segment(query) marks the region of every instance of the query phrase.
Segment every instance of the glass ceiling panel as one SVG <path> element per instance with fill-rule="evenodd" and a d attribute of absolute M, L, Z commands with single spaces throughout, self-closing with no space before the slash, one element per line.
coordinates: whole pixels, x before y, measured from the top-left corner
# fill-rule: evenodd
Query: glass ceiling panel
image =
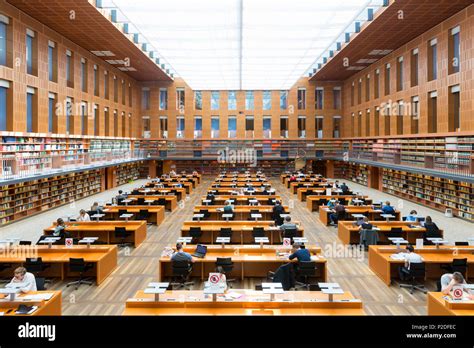
<path fill-rule="evenodd" d="M 312 65 L 371 1 L 364 0 L 186 0 L 113 0 L 112 2 L 140 32 L 158 53 L 171 67 L 172 72 L 185 80 L 192 89 L 199 90 L 221 89 L 240 90 L 288 90 Z"/>

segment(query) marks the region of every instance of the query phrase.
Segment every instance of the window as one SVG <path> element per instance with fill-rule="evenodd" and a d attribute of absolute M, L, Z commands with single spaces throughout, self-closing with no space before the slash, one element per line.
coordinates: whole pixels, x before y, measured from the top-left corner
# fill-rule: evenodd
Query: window
<path fill-rule="evenodd" d="M 316 116 L 315 123 L 315 137 L 318 139 L 322 139 L 323 137 L 323 125 L 324 117 L 322 116 Z"/>
<path fill-rule="evenodd" d="M 264 139 L 271 139 L 271 116 L 263 116 L 263 135 Z"/>
<path fill-rule="evenodd" d="M 460 70 L 460 27 L 458 26 L 450 30 L 449 44 L 449 74 L 458 73 Z"/>
<path fill-rule="evenodd" d="M 34 75 L 36 75 L 35 66 L 36 53 L 35 48 L 36 50 L 35 43 L 35 32 L 29 29 L 27 29 L 26 40 L 26 62 L 27 74 Z"/>
<path fill-rule="evenodd" d="M 220 134 L 219 129 L 220 131 L 220 127 L 219 116 L 212 116 L 211 119 L 211 138 L 219 138 Z"/>
<path fill-rule="evenodd" d="M 104 119 L 105 125 L 104 130 L 105 128 L 105 134 L 106 136 L 110 136 L 110 127 L 109 114 L 109 110 L 110 109 L 106 108 L 104 110 Z"/>
<path fill-rule="evenodd" d="M 341 88 L 339 87 L 334 87 L 333 92 L 333 107 L 336 111 L 337 110 L 341 109 Z"/>
<path fill-rule="evenodd" d="M 361 104 L 362 102 L 362 79 L 359 79 L 358 84 L 358 104 Z"/>
<path fill-rule="evenodd" d="M 165 88 L 160 88 L 159 101 L 159 109 L 162 110 L 167 110 L 167 100 L 168 98 L 167 93 L 167 89 Z"/>
<path fill-rule="evenodd" d="M 202 110 L 202 92 L 200 91 L 195 91 L 194 94 L 194 98 L 195 110 Z"/>
<path fill-rule="evenodd" d="M 412 103 L 412 110 L 410 118 L 411 119 L 410 126 L 410 130 L 411 134 L 416 134 L 418 133 L 419 115 L 419 100 L 418 96 L 414 96 L 416 97 L 412 97 L 411 101 Z"/>
<path fill-rule="evenodd" d="M 366 75 L 365 84 L 365 100 L 367 103 L 370 99 L 370 74 L 368 74 Z"/>
<path fill-rule="evenodd" d="M 142 118 L 143 136 L 145 138 L 150 138 L 151 136 L 151 125 L 150 116 L 143 116 Z"/>
<path fill-rule="evenodd" d="M 300 110 L 304 110 L 306 107 L 306 89 L 304 88 L 298 88 L 297 96 L 298 104 L 298 109 Z"/>
<path fill-rule="evenodd" d="M 397 61 L 397 91 L 402 91 L 404 87 L 404 61 L 403 57 L 399 57 Z"/>
<path fill-rule="evenodd" d="M 375 108 L 374 119 L 373 127 L 374 129 L 374 136 L 379 136 L 380 118 L 380 108 L 378 107 Z"/>
<path fill-rule="evenodd" d="M 306 117 L 304 116 L 298 116 L 298 138 L 305 138 L 306 136 Z"/>
<path fill-rule="evenodd" d="M 121 81 L 122 87 L 122 105 L 126 105 L 126 85 L 124 80 Z"/>
<path fill-rule="evenodd" d="M 86 135 L 88 130 L 88 122 L 87 102 L 84 102 L 84 100 L 81 104 L 81 133 L 82 135 Z"/>
<path fill-rule="evenodd" d="M 334 116 L 333 119 L 333 138 L 339 138 L 340 136 L 341 117 L 342 116 Z"/>
<path fill-rule="evenodd" d="M 248 138 L 253 138 L 254 134 L 254 117 L 250 115 L 247 115 L 245 119 L 245 132 L 246 130 L 245 137 Z"/>
<path fill-rule="evenodd" d="M 195 116 L 194 121 L 194 138 L 197 139 L 201 139 L 202 137 L 202 117 L 200 116 Z"/>
<path fill-rule="evenodd" d="M 358 113 L 357 124 L 357 136 L 360 137 L 362 136 L 362 112 L 360 112 Z"/>
<path fill-rule="evenodd" d="M 100 123 L 99 110 L 99 106 L 100 105 L 96 104 L 94 106 L 94 135 L 97 136 L 99 135 Z"/>
<path fill-rule="evenodd" d="M 4 80 L 0 80 L 0 131 L 6 131 L 7 129 L 7 125 L 8 103 L 8 99 L 7 101 L 8 94 L 8 90 L 10 86 L 9 82 Z"/>
<path fill-rule="evenodd" d="M 34 114 L 34 103 L 35 89 L 30 87 L 27 87 L 27 104 L 26 102 L 27 108 L 26 114 L 27 116 L 27 132 L 33 132 Z"/>
<path fill-rule="evenodd" d="M 414 87 L 418 85 L 419 77 L 419 60 L 418 49 L 414 49 L 412 52 L 411 57 L 411 78 L 410 76 L 411 83 L 411 87 Z"/>
<path fill-rule="evenodd" d="M 396 118 L 396 129 L 397 135 L 402 135 L 403 133 L 403 120 L 405 112 L 405 106 L 403 100 L 399 100 L 398 102 L 397 100 L 397 106 L 398 106 Z"/>
<path fill-rule="evenodd" d="M 219 96 L 219 91 L 212 91 L 211 94 L 211 110 L 219 110 L 219 100 L 220 94 Z"/>
<path fill-rule="evenodd" d="M 254 96 L 253 91 L 246 91 L 245 105 L 245 109 L 248 110 L 253 110 L 254 108 Z"/>
<path fill-rule="evenodd" d="M 433 39 L 428 42 L 428 81 L 431 81 L 437 79 L 437 59 L 438 61 L 437 52 L 437 39 Z"/>
<path fill-rule="evenodd" d="M 374 85 L 374 98 L 377 99 L 380 97 L 380 70 L 378 69 L 375 70 Z"/>
<path fill-rule="evenodd" d="M 104 98 L 108 100 L 109 98 L 109 76 L 107 71 L 104 71 Z"/>
<path fill-rule="evenodd" d="M 57 53 L 56 46 L 55 42 L 49 41 L 48 42 L 48 73 L 49 81 L 56 82 L 57 82 Z"/>
<path fill-rule="evenodd" d="M 66 133 L 69 134 L 73 134 L 74 128 L 74 123 L 71 119 L 73 116 L 73 102 L 72 98 L 67 97 L 66 100 Z"/>
<path fill-rule="evenodd" d="M 391 70 L 391 66 L 390 64 L 386 64 L 385 69 L 385 96 L 389 95 L 391 90 L 391 85 L 390 87 L 391 81 L 391 75 L 390 77 Z"/>
<path fill-rule="evenodd" d="M 322 110 L 324 106 L 324 88 L 322 87 L 317 87 L 315 91 L 315 109 L 320 110 Z"/>
<path fill-rule="evenodd" d="M 367 109 L 365 115 L 365 136 L 370 136 L 370 109 Z"/>
<path fill-rule="evenodd" d="M 183 88 L 177 88 L 176 91 L 176 109 L 179 110 L 180 113 L 184 113 L 185 103 L 185 89 Z"/>
<path fill-rule="evenodd" d="M 160 116 L 160 138 L 165 139 L 169 138 L 168 137 L 168 121 L 166 116 Z"/>
<path fill-rule="evenodd" d="M 69 50 L 66 50 L 66 73 L 67 87 L 74 88 L 74 65 L 73 52 Z M 107 99 L 108 97 L 108 93 L 106 93 Z"/>
<path fill-rule="evenodd" d="M 94 90 L 94 94 L 95 96 L 99 96 L 99 69 L 97 65 L 94 65 L 93 80 Z"/>
<path fill-rule="evenodd" d="M 131 85 L 129 82 L 128 86 L 129 96 L 129 106 L 132 107 L 133 107 L 133 90 Z"/>
<path fill-rule="evenodd" d="M 86 59 L 82 58 L 81 59 L 81 88 L 83 92 L 87 92 L 87 63 Z"/>
<path fill-rule="evenodd" d="M 272 108 L 272 100 L 271 91 L 263 91 L 263 110 L 271 110 Z"/>
<path fill-rule="evenodd" d="M 235 116 L 229 116 L 228 121 L 228 138 L 235 138 L 236 136 L 237 121 Z"/>
<path fill-rule="evenodd" d="M 350 131 L 351 137 L 354 137 L 355 135 L 355 115 L 353 112 L 351 115 L 351 126 Z"/>
<path fill-rule="evenodd" d="M 126 119 L 125 112 L 122 112 L 122 114 L 121 121 L 122 119 L 121 135 L 123 137 L 125 137 L 126 131 Z"/>
<path fill-rule="evenodd" d="M 148 88 L 143 88 L 142 91 L 142 109 L 145 110 L 150 110 L 150 89 Z"/>
<path fill-rule="evenodd" d="M 384 108 L 383 112 L 384 124 L 385 131 L 385 135 L 390 135 L 391 131 L 391 119 L 390 114 L 391 116 L 391 110 L 389 105 L 388 105 Z"/>
<path fill-rule="evenodd" d="M 428 96 L 428 133 L 436 133 L 437 131 L 437 93 L 435 90 L 434 92 L 430 92 Z"/>
<path fill-rule="evenodd" d="M 288 91 L 280 91 L 280 109 L 282 110 L 286 110 L 288 106 Z"/>
<path fill-rule="evenodd" d="M 48 104 L 48 131 L 49 133 L 53 133 L 54 129 L 54 118 L 56 99 L 56 95 L 53 93 L 49 93 Z"/>
<path fill-rule="evenodd" d="M 281 116 L 280 119 L 280 134 L 281 138 L 288 138 L 289 134 L 288 133 L 288 116 Z"/>
<path fill-rule="evenodd" d="M 114 75 L 114 79 L 113 77 L 114 83 L 114 102 L 117 103 L 118 103 L 118 81 L 117 76 Z"/>
<path fill-rule="evenodd" d="M 6 66 L 7 64 L 7 51 L 8 47 L 7 38 L 7 32 L 8 28 L 9 20 L 8 18 L 2 15 L 0 15 L 0 65 Z"/>
<path fill-rule="evenodd" d="M 228 110 L 236 110 L 237 108 L 236 92 L 234 91 L 229 91 L 228 94 Z"/>
<path fill-rule="evenodd" d="M 460 130 L 460 85 L 450 86 L 450 91 L 448 105 L 449 103 L 448 118 L 448 132 L 456 132 Z"/>
<path fill-rule="evenodd" d="M 176 128 L 177 132 L 176 134 L 176 138 L 184 138 L 185 126 L 185 121 L 184 117 L 180 116 L 178 118 L 177 116 Z M 184 91 L 183 92 L 184 94 Z"/>

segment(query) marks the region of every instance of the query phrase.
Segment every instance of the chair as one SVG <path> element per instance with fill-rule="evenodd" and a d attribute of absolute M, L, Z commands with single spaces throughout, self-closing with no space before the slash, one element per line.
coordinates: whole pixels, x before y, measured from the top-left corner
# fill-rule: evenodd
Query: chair
<path fill-rule="evenodd" d="M 175 285 L 179 288 L 183 288 L 187 289 L 187 287 L 194 285 L 194 282 L 187 281 L 192 271 L 192 263 L 186 260 L 176 261 L 172 261 L 172 276 L 174 281 L 169 285 L 174 289 Z"/>
<path fill-rule="evenodd" d="M 19 241 L 19 245 L 26 245 L 24 246 L 32 245 L 32 242 L 30 241 Z"/>
<path fill-rule="evenodd" d="M 297 229 L 295 228 L 288 228 L 284 229 L 282 234 L 283 238 L 289 238 L 291 239 L 291 243 L 293 243 L 293 238 L 297 237 Z"/>
<path fill-rule="evenodd" d="M 302 282 L 297 280 L 295 286 L 296 289 L 299 289 L 304 288 L 309 290 L 311 284 L 309 283 L 309 279 L 316 276 L 316 271 L 317 269 L 316 262 L 312 261 L 300 261 L 297 265 L 296 277 L 300 279 L 302 278 L 303 280 Z"/>
<path fill-rule="evenodd" d="M 140 191 L 135 189 L 136 190 L 132 190 L 131 194 L 134 195 L 140 195 L 141 194 Z"/>
<path fill-rule="evenodd" d="M 232 288 L 231 282 L 235 282 L 235 279 L 228 279 L 228 274 L 229 276 L 232 271 L 234 266 L 234 264 L 231 258 L 219 258 L 219 256 L 216 260 L 216 270 L 218 270 L 220 266 L 221 267 L 224 275 L 226 275 L 226 281 L 228 285 Z"/>
<path fill-rule="evenodd" d="M 125 209 L 119 209 L 118 212 L 119 217 L 124 214 L 126 214 L 129 212 Z"/>
<path fill-rule="evenodd" d="M 319 199 L 318 202 L 318 206 L 323 206 L 327 205 L 328 201 L 327 199 Z"/>
<path fill-rule="evenodd" d="M 35 277 L 35 280 L 37 291 L 42 291 L 46 290 L 45 284 L 46 282 L 45 278 L 39 277 Z"/>
<path fill-rule="evenodd" d="M 232 229 L 230 228 L 221 228 L 218 236 L 221 237 L 228 237 L 232 239 Z"/>
<path fill-rule="evenodd" d="M 199 213 L 204 215 L 204 219 L 210 218 L 211 216 L 211 214 L 210 214 L 208 209 L 200 209 Z"/>
<path fill-rule="evenodd" d="M 26 258 L 26 261 L 24 265 L 28 272 L 32 273 L 37 277 L 38 277 L 40 273 L 51 267 L 49 266 L 51 265 L 43 263 L 42 259 L 43 258 L 39 257 L 37 258 Z M 46 281 L 44 282 L 48 282 L 50 281 Z"/>
<path fill-rule="evenodd" d="M 379 236 L 377 231 L 372 229 L 364 229 L 360 231 L 360 240 L 359 244 L 364 246 L 364 248 L 367 252 L 369 245 L 377 245 L 379 241 Z"/>
<path fill-rule="evenodd" d="M 158 198 L 157 205 L 159 205 L 166 206 L 166 199 L 164 198 L 160 198 L 159 200 Z"/>
<path fill-rule="evenodd" d="M 0 263 L 0 273 L 4 271 L 12 268 L 13 266 L 12 264 L 2 263 Z M 9 279 L 0 279 L 0 282 L 10 282 L 11 278 L 7 278 Z"/>
<path fill-rule="evenodd" d="M 137 205 L 145 205 L 145 198 L 144 198 L 141 197 L 137 199 Z"/>
<path fill-rule="evenodd" d="M 87 280 L 87 278 L 84 278 L 84 273 L 93 268 L 93 264 L 91 263 L 86 263 L 83 258 L 70 258 L 69 261 L 69 272 L 74 273 L 79 273 L 79 279 L 75 281 L 71 282 L 66 285 L 67 287 L 75 285 L 75 289 L 77 290 L 81 284 L 85 284 L 90 286 L 94 283 L 91 281 Z"/>
<path fill-rule="evenodd" d="M 401 227 L 392 227 L 390 231 L 390 232 L 387 233 L 387 238 L 402 238 L 402 234 L 403 230 Z"/>
<path fill-rule="evenodd" d="M 441 268 L 444 269 L 450 273 L 459 272 L 466 278 L 467 269 L 468 265 L 467 262 L 467 258 L 462 258 L 464 259 L 453 259 L 452 263 L 448 265 L 442 265 Z"/>
<path fill-rule="evenodd" d="M 253 227 L 253 231 L 252 232 L 253 238 L 260 237 L 265 237 L 264 227 Z"/>
<path fill-rule="evenodd" d="M 269 198 L 267 201 L 267 204 L 270 205 L 275 205 L 275 201 L 274 203 L 273 198 Z"/>
<path fill-rule="evenodd" d="M 129 237 L 132 234 L 128 232 L 127 231 L 125 227 L 115 227 L 114 236 L 115 238 L 120 240 L 122 242 L 117 244 L 119 247 L 123 247 L 131 245 L 131 243 L 129 243 L 125 242 L 125 239 Z"/>
<path fill-rule="evenodd" d="M 202 232 L 201 227 L 190 227 L 189 234 L 191 238 L 192 236 L 192 243 L 197 243 L 199 242 L 199 238 L 202 236 Z"/>
<path fill-rule="evenodd" d="M 251 209 L 249 213 L 249 215 L 248 220 L 251 221 L 255 220 L 256 219 L 252 218 L 252 214 L 259 214 L 260 212 L 259 210 L 255 209 Z"/>
<path fill-rule="evenodd" d="M 469 246 L 469 242 L 461 241 L 457 241 L 456 243 L 455 241 L 455 246 Z"/>
<path fill-rule="evenodd" d="M 148 221 L 149 217 L 150 219 L 150 214 L 148 210 L 144 209 L 140 209 L 139 212 L 138 217 L 137 215 L 136 220 L 144 220 Z"/>
<path fill-rule="evenodd" d="M 400 288 L 406 288 L 410 289 L 410 294 L 413 294 L 414 290 L 422 291 L 422 292 L 426 294 L 428 292 L 423 284 L 419 284 L 415 281 L 418 279 L 425 279 L 425 264 L 423 263 L 411 263 L 410 266 L 409 272 L 406 276 L 410 279 L 410 283 L 404 284 L 399 284 Z"/>

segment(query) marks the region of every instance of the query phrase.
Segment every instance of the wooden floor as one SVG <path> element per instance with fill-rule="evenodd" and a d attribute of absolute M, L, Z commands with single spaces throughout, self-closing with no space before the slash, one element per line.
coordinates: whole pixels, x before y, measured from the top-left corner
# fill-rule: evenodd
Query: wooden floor
<path fill-rule="evenodd" d="M 149 282 L 156 281 L 158 273 L 158 261 L 164 246 L 173 245 L 179 235 L 183 222 L 191 219 L 193 207 L 200 203 L 200 199 L 212 182 L 213 178 L 204 178 L 202 182 L 175 212 L 167 214 L 165 221 L 161 226 L 148 226 L 148 239 L 136 249 L 122 250 L 119 254 L 119 266 L 105 281 L 100 287 L 83 285 L 77 290 L 65 286 L 67 282 L 57 282 L 52 284 L 51 289 L 63 290 L 63 315 L 120 315 L 124 309 L 126 299 L 133 296 L 136 291 L 144 289 Z M 368 266 L 367 254 L 363 253 L 363 259 L 347 257 L 328 257 L 329 281 L 338 282 L 344 290 L 351 291 L 355 296 L 363 301 L 365 312 L 370 315 L 421 315 L 426 314 L 426 295 L 419 293 L 411 294 L 395 285 L 388 287 L 374 274 L 370 270 Z M 310 244 L 315 243 L 322 247 L 324 252 L 327 248 L 336 248 L 340 243 L 337 237 L 336 228 L 323 226 L 320 222 L 317 213 L 307 211 L 306 204 L 301 202 L 282 185 L 277 177 L 270 180 L 277 193 L 282 196 L 284 204 L 292 205 L 291 214 L 294 220 L 301 221 Z M 262 279 L 247 279 L 242 283 L 236 282 L 234 287 L 253 288 L 257 283 L 261 283 Z M 202 284 L 196 283 L 195 288 L 202 288 Z M 427 288 L 433 290 L 432 285 Z"/>

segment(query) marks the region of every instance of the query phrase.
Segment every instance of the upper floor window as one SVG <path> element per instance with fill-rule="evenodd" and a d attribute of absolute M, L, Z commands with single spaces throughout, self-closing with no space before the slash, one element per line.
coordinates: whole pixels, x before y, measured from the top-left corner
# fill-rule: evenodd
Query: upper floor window
<path fill-rule="evenodd" d="M 263 91 L 263 110 L 271 110 L 272 106 L 272 104 L 271 91 Z"/>
<path fill-rule="evenodd" d="M 247 91 L 246 94 L 245 105 L 245 109 L 248 110 L 253 110 L 254 108 L 254 96 L 253 91 Z"/>
<path fill-rule="evenodd" d="M 177 88 L 176 91 L 176 109 L 180 111 L 180 113 L 184 113 L 185 103 L 185 89 L 183 88 Z"/>
<path fill-rule="evenodd" d="M 304 88 L 298 88 L 297 96 L 298 104 L 298 109 L 301 110 L 306 108 L 306 89 Z"/>
<path fill-rule="evenodd" d="M 280 91 L 280 109 L 282 110 L 286 110 L 288 106 L 288 91 Z"/>
<path fill-rule="evenodd" d="M 460 28 L 461 27 L 457 26 L 450 30 L 449 45 L 449 74 L 460 72 Z"/>
<path fill-rule="evenodd" d="M 219 100 L 220 96 L 219 91 L 212 91 L 211 94 L 211 110 L 218 110 L 219 108 Z"/>
<path fill-rule="evenodd" d="M 236 92 L 234 91 L 229 91 L 228 94 L 228 110 L 236 110 L 237 108 Z"/>
<path fill-rule="evenodd" d="M 167 89 L 165 88 L 160 88 L 159 101 L 159 109 L 162 110 L 167 110 L 167 98 L 168 100 Z"/>
<path fill-rule="evenodd" d="M 200 91 L 195 91 L 194 94 L 195 106 L 195 110 L 202 110 L 202 92 Z"/>

